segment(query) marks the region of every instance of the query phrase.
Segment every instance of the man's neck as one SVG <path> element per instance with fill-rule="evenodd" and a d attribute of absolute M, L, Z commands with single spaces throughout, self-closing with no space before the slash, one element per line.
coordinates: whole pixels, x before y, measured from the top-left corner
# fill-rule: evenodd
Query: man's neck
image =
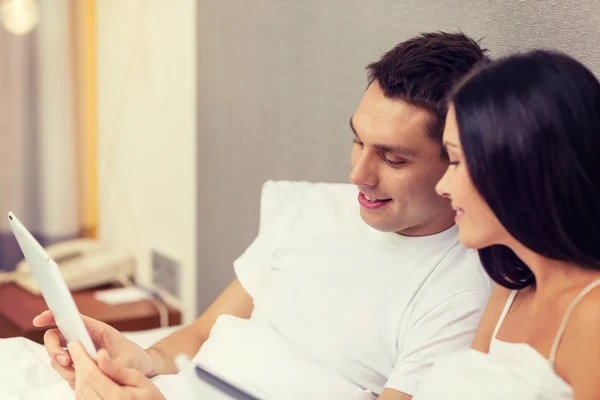
<path fill-rule="evenodd" d="M 446 219 L 439 219 L 435 221 L 438 223 L 428 223 L 428 224 L 410 227 L 394 233 L 396 233 L 405 236 L 414 237 L 431 236 L 445 231 L 449 229 L 455 225 L 454 218 L 454 214 L 451 220 Z"/>

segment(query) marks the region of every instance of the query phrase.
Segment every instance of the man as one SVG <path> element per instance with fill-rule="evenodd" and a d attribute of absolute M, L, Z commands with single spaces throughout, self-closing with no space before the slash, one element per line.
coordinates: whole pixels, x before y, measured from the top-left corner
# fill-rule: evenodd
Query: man
<path fill-rule="evenodd" d="M 350 123 L 353 139 L 351 185 L 304 184 L 289 201 L 289 207 L 270 218 L 273 222 L 262 228 L 256 240 L 234 264 L 237 277 L 195 322 L 145 350 L 125 339 L 120 333 L 102 323 L 86 318 L 85 322 L 101 350 L 97 366 L 74 343 L 64 352 L 62 336 L 54 329 L 45 334 L 45 343 L 54 368 L 72 384 L 80 397 L 118 399 L 122 395 L 143 399 L 162 398 L 146 377 L 176 372 L 173 357 L 180 353 L 195 354 L 206 365 L 212 365 L 226 375 L 243 380 L 273 397 L 292 398 L 281 392 L 281 379 L 261 377 L 272 367 L 306 376 L 330 374 L 379 395 L 380 400 L 408 400 L 437 356 L 469 345 L 492 286 L 482 272 L 476 253 L 465 249 L 458 242 L 455 214 L 447 200 L 436 195 L 435 186 L 449 163 L 441 145 L 447 94 L 454 83 L 469 72 L 476 63 L 486 60 L 485 51 L 464 34 L 430 33 L 402 42 L 368 67 L 369 85 Z M 54 323 L 48 311 L 33 320 L 37 327 Z M 302 389 L 290 381 L 285 381 L 290 394 Z M 356 213 L 356 194 L 361 214 Z"/>

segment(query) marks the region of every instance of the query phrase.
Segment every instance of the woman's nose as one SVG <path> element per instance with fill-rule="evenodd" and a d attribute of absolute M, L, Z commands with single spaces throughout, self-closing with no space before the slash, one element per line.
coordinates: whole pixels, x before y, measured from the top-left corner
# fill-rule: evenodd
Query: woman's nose
<path fill-rule="evenodd" d="M 442 196 L 440 197 L 450 198 L 450 194 L 446 186 L 446 174 L 444 174 L 440 180 L 436 185 L 435 189 L 438 195 Z"/>

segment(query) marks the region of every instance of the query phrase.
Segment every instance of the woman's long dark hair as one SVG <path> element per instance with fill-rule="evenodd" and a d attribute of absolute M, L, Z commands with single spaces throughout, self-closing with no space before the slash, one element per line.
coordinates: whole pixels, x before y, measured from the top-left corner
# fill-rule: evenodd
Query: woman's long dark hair
<path fill-rule="evenodd" d="M 475 186 L 507 231 L 526 247 L 545 257 L 574 263 L 582 267 L 600 270 L 600 84 L 591 72 L 575 60 L 563 54 L 547 51 L 534 51 L 513 56 L 485 65 L 456 87 L 450 99 L 455 109 L 461 143 L 470 175 Z M 496 245 L 479 250 L 482 263 L 491 278 L 502 286 L 513 289 L 523 288 L 535 282 L 535 278 L 530 269 L 506 246 Z"/>

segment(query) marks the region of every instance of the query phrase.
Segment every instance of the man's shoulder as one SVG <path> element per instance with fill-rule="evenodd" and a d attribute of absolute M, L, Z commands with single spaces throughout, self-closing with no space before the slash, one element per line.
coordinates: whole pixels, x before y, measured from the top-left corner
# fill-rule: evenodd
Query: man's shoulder
<path fill-rule="evenodd" d="M 472 249 L 465 248 L 462 244 L 458 243 L 447 253 L 431 276 L 431 288 L 441 296 L 449 297 L 462 292 L 477 290 L 486 290 L 491 292 L 494 284 L 483 268 L 477 251 Z"/>
<path fill-rule="evenodd" d="M 457 302 L 461 303 L 464 310 L 476 309 L 482 312 L 494 286 L 492 281 L 485 272 L 478 257 L 477 251 L 465 248 L 460 243 L 450 250 L 421 287 L 414 300 L 416 308 L 413 314 L 417 319 L 433 310 L 443 310 L 447 307 L 454 307 Z"/>

